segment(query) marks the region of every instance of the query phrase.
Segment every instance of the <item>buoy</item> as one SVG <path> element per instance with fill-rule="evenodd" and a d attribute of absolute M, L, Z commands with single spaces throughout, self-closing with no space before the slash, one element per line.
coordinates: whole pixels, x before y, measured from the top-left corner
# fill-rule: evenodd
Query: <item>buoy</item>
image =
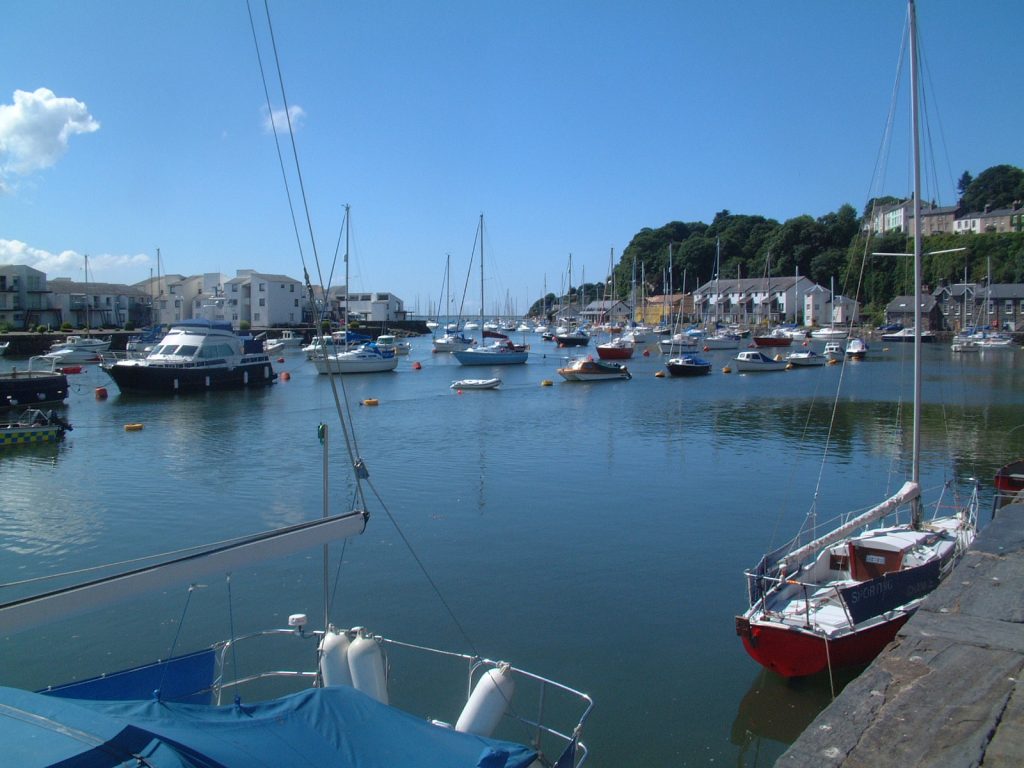
<path fill-rule="evenodd" d="M 664 371 L 660 371 L 660 370 L 655 373 L 655 377 L 662 378 L 665 376 L 665 375 Z"/>
<path fill-rule="evenodd" d="M 731 373 L 731 369 L 729 365 L 722 367 L 722 372 L 723 374 L 727 374 Z"/>
<path fill-rule="evenodd" d="M 320 667 L 325 686 L 353 685 L 348 656 L 351 642 L 346 632 L 338 632 L 331 626 L 325 634 L 321 644 Z"/>
<path fill-rule="evenodd" d="M 126 432 L 137 431 L 141 431 L 144 426 L 142 423 L 130 423 L 124 425 L 124 429 Z"/>
<path fill-rule="evenodd" d="M 649 357 L 650 355 L 650 351 L 649 349 L 645 349 L 643 352 L 643 356 L 645 357 Z"/>
<path fill-rule="evenodd" d="M 488 670 L 479 680 L 458 719 L 455 727 L 456 731 L 471 733 L 485 737 L 490 737 L 507 710 L 515 688 L 515 683 L 507 664 L 503 664 L 498 667 Z"/>
<path fill-rule="evenodd" d="M 388 692 L 382 652 L 377 642 L 363 628 L 355 628 L 357 635 L 348 648 L 348 663 L 354 687 L 384 704 L 388 704 Z"/>
<path fill-rule="evenodd" d="M 829 365 L 834 365 L 838 364 L 838 360 L 834 359 L 829 359 L 826 364 Z"/>
<path fill-rule="evenodd" d="M 705 352 L 709 352 L 710 351 L 710 347 L 707 345 L 706 344 L 703 348 L 704 353 Z"/>
<path fill-rule="evenodd" d="M 108 395 L 108 390 L 104 387 L 99 387 L 95 389 L 95 398 L 98 400 L 103 400 L 107 399 Z"/>
<path fill-rule="evenodd" d="M 285 362 L 285 358 L 284 357 L 280 357 L 276 359 L 278 363 L 283 363 Z"/>
<path fill-rule="evenodd" d="M 773 359 L 776 361 L 782 361 L 782 357 L 781 353 L 777 353 L 774 357 Z"/>
<path fill-rule="evenodd" d="M 80 365 L 75 365 L 73 366 L 65 366 L 60 368 L 60 371 L 65 374 L 79 374 L 83 372 L 83 367 Z"/>
<path fill-rule="evenodd" d="M 419 361 L 415 361 L 411 367 L 415 370 L 420 370 L 422 366 L 420 362 Z"/>
<path fill-rule="evenodd" d="M 548 387 L 553 385 L 553 381 L 546 379 L 541 381 L 541 386 L 544 387 Z"/>
<path fill-rule="evenodd" d="M 793 365 L 792 363 L 787 363 L 785 370 L 792 370 L 794 366 Z"/>
<path fill-rule="evenodd" d="M 806 347 L 808 346 L 808 342 L 806 340 L 802 342 L 802 346 Z"/>
<path fill-rule="evenodd" d="M 368 398 L 363 400 L 363 405 L 368 406 L 378 406 L 380 401 L 376 398 Z"/>
<path fill-rule="evenodd" d="M 290 380 L 290 373 L 286 371 L 280 374 L 280 378 L 284 381 Z"/>

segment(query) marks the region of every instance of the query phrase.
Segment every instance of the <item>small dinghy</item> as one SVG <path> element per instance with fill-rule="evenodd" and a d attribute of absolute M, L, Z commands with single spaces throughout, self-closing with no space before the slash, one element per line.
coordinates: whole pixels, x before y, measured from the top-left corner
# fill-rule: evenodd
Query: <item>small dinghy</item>
<path fill-rule="evenodd" d="M 465 379 L 453 381 L 450 388 L 456 390 L 476 390 L 495 389 L 502 383 L 500 378 L 490 378 L 488 379 Z"/>

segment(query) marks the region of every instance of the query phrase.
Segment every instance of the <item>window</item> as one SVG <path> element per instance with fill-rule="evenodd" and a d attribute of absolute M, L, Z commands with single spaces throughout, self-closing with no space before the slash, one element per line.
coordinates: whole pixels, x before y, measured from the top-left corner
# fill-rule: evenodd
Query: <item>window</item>
<path fill-rule="evenodd" d="M 292 284 L 288 287 L 290 288 L 290 292 L 294 293 L 295 289 L 295 284 Z"/>
<path fill-rule="evenodd" d="M 261 293 L 265 291 L 266 284 L 262 282 L 260 282 L 258 288 L 258 289 Z"/>
<path fill-rule="evenodd" d="M 296 297 L 296 299 L 294 299 L 294 306 L 297 307 L 299 306 L 299 301 Z"/>
<path fill-rule="evenodd" d="M 258 313 L 254 313 L 253 319 L 255 320 L 253 321 L 260 321 L 261 318 L 260 313 L 256 312 Z"/>
<path fill-rule="evenodd" d="M 239 292 L 238 291 L 238 284 L 234 282 L 231 286 L 231 291 L 235 293 Z"/>
<path fill-rule="evenodd" d="M 264 298 L 260 298 L 259 301 L 259 306 L 266 306 L 266 299 Z"/>

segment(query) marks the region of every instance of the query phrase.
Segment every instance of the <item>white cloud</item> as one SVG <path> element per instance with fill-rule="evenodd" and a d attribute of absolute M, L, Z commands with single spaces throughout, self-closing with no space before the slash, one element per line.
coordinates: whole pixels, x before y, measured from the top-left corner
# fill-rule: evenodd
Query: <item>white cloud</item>
<path fill-rule="evenodd" d="M 89 113 L 86 104 L 72 98 L 58 97 L 47 88 L 40 88 L 33 92 L 14 90 L 13 104 L 0 104 L 0 191 L 10 186 L 1 177 L 15 175 L 25 175 L 54 165 L 67 150 L 70 137 L 76 134 L 95 132 L 101 126 Z"/>
<path fill-rule="evenodd" d="M 36 248 L 17 240 L 0 239 L 0 265 L 15 264 L 28 266 L 46 273 L 48 278 L 67 277 L 77 281 L 84 281 L 84 255 L 72 250 L 55 253 Z M 151 258 L 145 254 L 126 255 L 106 254 L 89 255 L 89 281 L 133 284 L 148 276 L 145 271 L 151 263 Z"/>
<path fill-rule="evenodd" d="M 277 134 L 288 134 L 288 117 L 290 118 L 292 127 L 295 131 L 301 126 L 302 120 L 305 116 L 304 110 L 300 106 L 294 105 L 288 108 L 288 116 L 286 117 L 284 109 L 275 109 L 268 115 L 264 107 L 263 127 L 268 133 L 272 132 L 276 129 Z"/>

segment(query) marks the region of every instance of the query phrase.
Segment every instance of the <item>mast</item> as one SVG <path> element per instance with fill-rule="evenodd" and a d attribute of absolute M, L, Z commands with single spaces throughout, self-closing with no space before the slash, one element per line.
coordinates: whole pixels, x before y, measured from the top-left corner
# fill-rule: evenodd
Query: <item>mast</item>
<path fill-rule="evenodd" d="M 345 269 L 345 293 L 344 322 L 343 328 L 344 336 L 344 349 L 348 352 L 349 314 L 349 231 L 350 205 L 346 203 L 344 207 L 345 213 L 344 219 L 345 231 L 345 253 L 344 257 Z"/>
<path fill-rule="evenodd" d="M 910 41 L 911 91 L 911 112 L 912 120 L 914 181 L 913 204 L 914 305 L 914 358 L 913 429 L 911 482 L 918 484 L 920 471 L 920 436 L 922 369 L 921 335 L 922 331 L 921 290 L 922 275 L 921 254 L 921 188 L 919 114 L 919 69 L 916 12 L 914 0 L 908 0 Z M 919 527 L 921 519 L 921 508 L 919 500 L 915 500 L 912 506 L 913 528 Z"/>
<path fill-rule="evenodd" d="M 483 234 L 483 215 L 481 212 L 479 222 L 480 244 L 480 299 L 479 328 L 481 336 L 481 346 L 483 346 L 485 341 L 484 330 L 484 257 Z"/>

